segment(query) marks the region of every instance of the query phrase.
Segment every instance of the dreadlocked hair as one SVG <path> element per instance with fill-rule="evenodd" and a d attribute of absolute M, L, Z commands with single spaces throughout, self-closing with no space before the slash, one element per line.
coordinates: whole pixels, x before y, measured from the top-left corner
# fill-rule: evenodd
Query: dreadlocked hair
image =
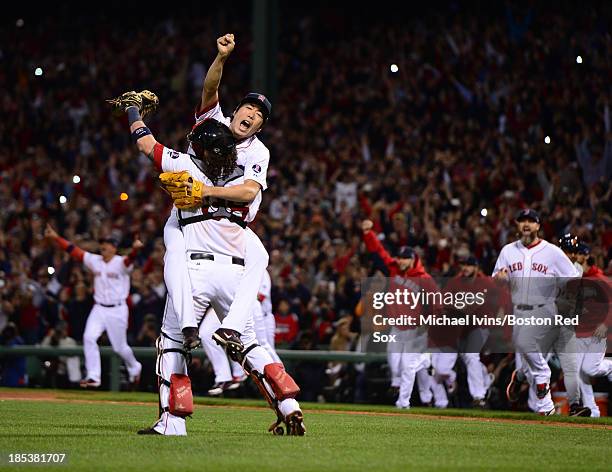
<path fill-rule="evenodd" d="M 202 161 L 203 170 L 206 176 L 214 183 L 218 181 L 227 179 L 235 170 L 237 161 L 237 152 L 235 148 L 232 148 L 230 152 L 220 155 L 209 151 L 205 152 Z"/>

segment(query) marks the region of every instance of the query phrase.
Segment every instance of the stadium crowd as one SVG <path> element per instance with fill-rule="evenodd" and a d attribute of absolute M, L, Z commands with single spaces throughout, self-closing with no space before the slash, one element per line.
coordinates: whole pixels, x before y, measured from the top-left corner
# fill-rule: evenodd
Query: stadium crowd
<path fill-rule="evenodd" d="M 269 250 L 279 347 L 306 349 L 327 348 L 339 330 L 359 332 L 358 304 L 361 278 L 387 269 L 362 246 L 360 223 L 368 217 L 391 254 L 403 245 L 413 246 L 434 278 L 455 274 L 459 259 L 475 255 L 484 273 L 490 273 L 501 247 L 515 238 L 513 218 L 519 208 L 529 206 L 541 212 L 543 237 L 551 241 L 570 231 L 589 245 L 597 265 L 612 273 L 612 220 L 610 208 L 612 165 L 610 15 L 598 15 L 598 7 L 585 5 L 579 13 L 507 6 L 474 15 L 451 4 L 442 12 L 426 11 L 416 17 L 347 18 L 341 8 L 319 7 L 303 15 L 283 5 L 278 61 L 278 92 L 273 103 L 273 115 L 260 137 L 271 151 L 268 185 L 260 213 L 252 226 Z M 99 237 L 113 235 L 126 249 L 137 235 L 145 244 L 135 264 L 130 299 L 130 345 L 154 346 L 164 305 L 162 230 L 171 202 L 158 188 L 150 162 L 133 151 L 124 122 L 111 116 L 103 100 L 127 90 L 151 89 L 160 96 L 161 108 L 147 123 L 164 144 L 183 150 L 208 64 L 215 55 L 215 37 L 229 30 L 237 36 L 236 53 L 227 64 L 221 85 L 221 104 L 227 116 L 248 88 L 252 42 L 247 18 L 233 17 L 220 5 L 215 17 L 178 13 L 170 18 L 151 18 L 146 28 L 133 28 L 104 16 L 73 18 L 56 15 L 2 26 L 0 58 L 0 207 L 0 328 L 3 344 L 37 344 L 54 334 L 54 326 L 79 343 L 91 304 L 91 280 L 84 268 L 43 238 L 44 223 L 51 222 L 61 234 L 83 248 L 95 252 Z M 315 399 L 327 384 L 325 365 L 296 364 L 297 379 L 308 378 Z M 512 362 L 504 356 L 491 360 L 490 370 Z"/>

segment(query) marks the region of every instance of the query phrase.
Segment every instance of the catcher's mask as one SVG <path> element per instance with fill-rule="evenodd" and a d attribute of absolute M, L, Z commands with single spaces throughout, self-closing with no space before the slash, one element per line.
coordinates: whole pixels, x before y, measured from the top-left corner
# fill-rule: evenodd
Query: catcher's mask
<path fill-rule="evenodd" d="M 200 159 L 204 158 L 205 151 L 207 151 L 215 157 L 221 158 L 235 152 L 236 141 L 229 128 L 225 124 L 213 119 L 208 119 L 196 124 L 187 136 L 196 155 Z"/>

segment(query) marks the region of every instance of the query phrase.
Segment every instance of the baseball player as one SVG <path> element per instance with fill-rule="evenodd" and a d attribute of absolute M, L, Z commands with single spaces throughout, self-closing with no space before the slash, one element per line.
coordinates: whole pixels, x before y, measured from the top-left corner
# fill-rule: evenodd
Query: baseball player
<path fill-rule="evenodd" d="M 171 195 L 178 210 L 178 220 L 182 229 L 187 259 L 187 265 L 197 325 L 210 305 L 222 320 L 227 316 L 244 272 L 244 258 L 247 246 L 246 225 L 253 217 L 259 202 L 256 197 L 261 190 L 257 181 L 250 181 L 252 173 L 261 174 L 261 168 L 244 169 L 236 165 L 237 156 L 235 139 L 227 126 L 213 119 L 200 119 L 188 136 L 193 155 L 169 149 L 157 142 L 141 119 L 142 98 L 139 94 L 128 93 L 118 99 L 118 108 L 126 111 L 132 136 L 140 151 L 154 161 L 157 168 L 165 172 L 160 178 Z M 281 364 L 274 363 L 265 349 L 257 345 L 251 312 L 246 315 L 241 314 L 241 331 L 221 327 L 215 333 L 215 337 L 233 359 L 241 363 L 254 379 L 277 414 L 279 420 L 269 429 L 277 434 L 280 423 L 285 423 L 289 435 L 304 435 L 303 414 L 295 397 L 299 392 L 299 388 Z M 139 431 L 139 434 L 187 435 L 184 416 L 191 414 L 192 405 L 186 408 L 182 396 L 185 392 L 186 352 L 191 346 L 172 303 L 167 303 L 162 326 L 162 334 L 158 342 L 158 375 L 162 379 L 160 387 L 160 417 L 153 427 Z M 180 388 L 173 384 L 172 379 L 180 378 Z M 263 116 L 259 110 L 258 120 L 263 121 Z M 259 285 L 259 278 L 252 301 Z"/>
<path fill-rule="evenodd" d="M 388 361 L 392 376 L 392 387 L 396 387 L 399 382 L 399 394 L 396 404 L 397 408 L 405 409 L 410 408 L 410 399 L 414 385 L 417 371 L 422 369 L 424 361 L 422 354 L 426 348 L 427 340 L 427 332 L 421 328 L 393 326 L 390 332 L 398 342 L 387 344 Z M 397 257 L 393 258 L 384 248 L 373 231 L 373 222 L 365 219 L 362 223 L 363 237 L 367 250 L 373 253 L 377 253 L 389 271 L 389 275 L 393 281 L 393 285 L 411 290 L 422 290 L 435 291 L 437 287 L 430 275 L 426 272 L 419 258 L 413 249 L 409 247 L 401 247 Z M 413 314 L 417 316 L 424 314 L 423 305 L 414 308 L 414 314 L 407 309 L 403 310 L 401 314 Z"/>
<path fill-rule="evenodd" d="M 100 239 L 100 255 L 87 252 L 61 237 L 48 223 L 45 230 L 45 237 L 51 239 L 74 259 L 83 263 L 94 276 L 94 305 L 88 317 L 83 337 L 85 363 L 87 374 L 80 384 L 83 388 L 98 388 L 101 384 L 101 364 L 99 348 L 97 342 L 102 333 L 106 332 L 114 351 L 121 356 L 126 365 L 130 383 L 134 386 L 139 383 L 142 366 L 136 359 L 132 350 L 127 343 L 128 316 L 129 316 L 126 300 L 129 294 L 132 263 L 143 243 L 137 239 L 133 242 L 131 254 L 124 257 L 117 255 L 118 242 L 111 238 Z"/>
<path fill-rule="evenodd" d="M 214 187 L 209 190 L 211 197 L 218 199 L 219 204 L 229 200 L 250 201 L 248 222 L 254 219 L 262 199 L 261 191 L 267 189 L 266 177 L 269 160 L 269 151 L 256 135 L 263 127 L 271 112 L 271 105 L 265 96 L 255 93 L 250 93 L 241 100 L 230 119 L 223 116 L 219 104 L 218 90 L 225 62 L 235 47 L 234 35 L 227 34 L 217 39 L 218 54 L 208 70 L 204 82 L 201 100 L 195 114 L 196 126 L 206 120 L 211 118 L 227 124 L 237 142 L 236 148 L 237 164 L 244 172 L 244 184 L 234 185 L 231 190 L 223 187 Z M 180 210 L 174 207 L 164 229 L 164 241 L 166 248 L 164 263 L 164 275 L 170 300 L 179 316 L 186 345 L 191 349 L 199 345 L 198 330 L 192 303 L 190 283 L 184 257 L 185 251 Z M 268 264 L 269 256 L 262 243 L 253 231 L 244 227 L 245 267 L 229 312 L 223 321 L 223 327 L 241 333 L 244 329 L 247 317 L 251 312 L 260 282 Z M 229 219 L 236 218 L 236 214 L 228 213 Z M 209 349 L 221 351 L 218 347 L 209 346 Z M 190 143 L 189 154 L 195 153 Z M 217 352 L 216 358 L 221 358 L 221 353 Z"/>
<path fill-rule="evenodd" d="M 564 278 L 576 278 L 578 273 L 575 267 L 561 249 L 538 237 L 540 218 L 537 212 L 531 209 L 524 209 L 518 213 L 515 220 L 520 240 L 502 247 L 492 275 L 498 280 L 509 280 L 514 314 L 519 318 L 536 317 L 540 319 L 553 319 L 557 312 L 555 301 Z M 513 337 L 517 349 L 533 377 L 538 401 L 537 412 L 543 415 L 554 414 L 555 410 L 550 393 L 550 378 L 551 372 L 543 353 L 555 350 L 563 367 L 570 405 L 577 409 L 580 404 L 580 396 L 578 388 L 576 359 L 575 352 L 570 352 L 575 346 L 575 333 L 571 327 L 553 325 L 551 326 L 514 326 Z M 582 409 L 578 413 L 584 413 Z"/>
<path fill-rule="evenodd" d="M 583 302 L 583 311 L 580 317 L 580 323 L 576 329 L 580 390 L 582 395 L 584 406 L 590 409 L 592 417 L 600 417 L 600 411 L 595 401 L 593 390 L 590 377 L 607 377 L 612 383 L 612 360 L 604 359 L 607 348 L 608 326 L 610 311 L 610 302 L 612 295 L 609 278 L 605 276 L 602 270 L 596 266 L 593 258 L 589 257 L 590 249 L 585 243 L 578 243 L 577 255 L 585 257 L 583 278 L 580 285 Z"/>
<path fill-rule="evenodd" d="M 475 327 L 469 327 L 464 333 L 458 333 L 456 338 L 451 337 L 450 342 L 439 352 L 432 353 L 432 363 L 435 373 L 435 379 L 438 383 L 445 382 L 449 385 L 456 388 L 456 373 L 453 368 L 457 360 L 458 354 L 457 350 L 461 349 L 461 357 L 466 367 L 467 372 L 468 388 L 473 400 L 473 406 L 479 408 L 486 407 L 485 397 L 491 382 L 486 366 L 480 361 L 480 353 L 488 338 L 490 332 L 486 329 Z M 494 283 L 479 270 L 477 258 L 471 256 L 462 261 L 460 273 L 449 281 L 445 288 L 445 292 L 453 293 L 462 292 L 489 292 L 488 303 L 478 307 L 478 311 L 481 315 L 494 313 L 496 307 L 492 305 L 495 288 Z M 473 314 L 474 307 L 464 309 Z M 442 331 L 450 331 L 445 326 Z"/>
<path fill-rule="evenodd" d="M 584 268 L 583 268 L 582 264 L 577 261 L 577 256 L 579 245 L 578 237 L 570 233 L 566 233 L 558 240 L 558 245 L 567 256 L 574 265 L 580 276 L 582 276 Z"/>

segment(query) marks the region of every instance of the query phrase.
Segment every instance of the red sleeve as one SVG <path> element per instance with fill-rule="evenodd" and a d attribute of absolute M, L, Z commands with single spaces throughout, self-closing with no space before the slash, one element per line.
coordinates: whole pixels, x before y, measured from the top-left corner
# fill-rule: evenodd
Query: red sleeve
<path fill-rule="evenodd" d="M 57 237 L 56 241 L 59 246 L 68 253 L 71 257 L 80 262 L 83 262 L 85 252 L 82 249 L 61 237 Z"/>
<path fill-rule="evenodd" d="M 125 266 L 128 267 L 133 263 L 139 251 L 138 249 L 133 248 L 131 252 L 126 256 L 124 257 L 123 261 Z"/>
<path fill-rule="evenodd" d="M 384 248 L 373 231 L 369 231 L 362 234 L 366 245 L 366 248 L 369 252 L 376 253 L 379 255 L 387 267 L 391 268 L 390 267 L 395 264 L 395 260 L 390 255 Z"/>
<path fill-rule="evenodd" d="M 360 194 L 358 198 L 359 202 L 360 205 L 362 210 L 367 217 L 371 217 L 370 216 L 372 212 L 372 207 L 370 203 L 368 198 L 362 194 Z"/>
<path fill-rule="evenodd" d="M 159 172 L 163 172 L 162 165 L 162 158 L 164 147 L 162 144 L 158 143 L 157 142 L 154 146 L 154 163 L 155 167 Z"/>
<path fill-rule="evenodd" d="M 219 100 L 215 100 L 206 106 L 202 107 L 201 98 L 199 102 L 195 112 L 196 118 L 200 118 L 202 115 L 211 110 L 217 105 L 218 101 Z"/>

